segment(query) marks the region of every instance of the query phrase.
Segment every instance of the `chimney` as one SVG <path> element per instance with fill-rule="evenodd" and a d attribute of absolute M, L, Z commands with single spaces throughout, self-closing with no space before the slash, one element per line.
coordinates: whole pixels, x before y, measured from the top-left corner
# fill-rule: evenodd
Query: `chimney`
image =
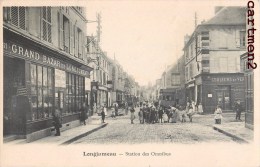
<path fill-rule="evenodd" d="M 215 9 L 215 14 L 216 14 L 224 7 L 222 6 L 216 6 Z"/>

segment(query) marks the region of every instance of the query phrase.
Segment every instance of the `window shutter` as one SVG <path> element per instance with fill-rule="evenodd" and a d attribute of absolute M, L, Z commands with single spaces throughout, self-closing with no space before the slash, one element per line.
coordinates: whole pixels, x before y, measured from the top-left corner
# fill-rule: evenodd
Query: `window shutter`
<path fill-rule="evenodd" d="M 74 42 L 73 33 L 74 35 L 73 29 L 73 25 L 71 21 L 70 21 L 69 25 L 70 23 L 70 54 L 73 55 L 74 55 Z"/>
<path fill-rule="evenodd" d="M 235 37 L 236 47 L 239 48 L 240 46 L 240 32 L 241 31 L 237 30 L 235 32 Z"/>
<path fill-rule="evenodd" d="M 64 50 L 63 39 L 63 14 L 60 12 L 58 12 L 58 16 L 59 20 L 58 23 L 59 21 L 58 25 L 59 23 L 59 45 L 60 49 Z"/>
<path fill-rule="evenodd" d="M 75 57 L 78 57 L 78 30 L 76 26 L 74 27 L 75 35 Z"/>
<path fill-rule="evenodd" d="M 11 7 L 11 15 L 10 13 L 11 17 L 11 23 L 16 26 L 18 27 L 18 7 Z"/>
<path fill-rule="evenodd" d="M 85 35 L 83 31 L 82 34 L 82 59 L 85 60 Z"/>

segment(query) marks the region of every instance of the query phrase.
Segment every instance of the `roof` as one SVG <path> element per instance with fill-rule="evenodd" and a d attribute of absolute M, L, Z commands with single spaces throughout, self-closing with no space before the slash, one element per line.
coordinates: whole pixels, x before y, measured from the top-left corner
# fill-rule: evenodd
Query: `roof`
<path fill-rule="evenodd" d="M 214 17 L 207 21 L 202 24 L 203 25 L 239 25 L 246 24 L 246 7 L 236 6 L 228 6 L 230 7 L 225 7 L 220 10 Z"/>
<path fill-rule="evenodd" d="M 193 32 L 188 41 L 184 46 L 183 50 L 187 47 L 185 46 L 189 46 L 189 44 L 195 34 L 193 33 L 199 31 L 200 28 L 204 26 L 219 25 L 223 26 L 234 25 L 242 25 L 246 26 L 246 14 L 247 10 L 246 7 L 238 6 L 227 6 L 229 7 L 224 7 L 219 11 L 209 20 L 197 26 L 195 30 Z"/>

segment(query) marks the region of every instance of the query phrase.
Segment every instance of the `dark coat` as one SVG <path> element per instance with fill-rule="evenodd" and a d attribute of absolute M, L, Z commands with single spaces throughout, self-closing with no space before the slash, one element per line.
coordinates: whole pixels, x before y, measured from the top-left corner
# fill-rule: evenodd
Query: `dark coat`
<path fill-rule="evenodd" d="M 242 112 L 243 110 L 242 105 L 237 103 L 236 102 L 234 109 L 236 112 Z"/>
<path fill-rule="evenodd" d="M 86 119 L 86 109 L 85 108 L 81 108 L 80 110 L 81 114 L 80 117 L 81 121 L 87 120 Z"/>

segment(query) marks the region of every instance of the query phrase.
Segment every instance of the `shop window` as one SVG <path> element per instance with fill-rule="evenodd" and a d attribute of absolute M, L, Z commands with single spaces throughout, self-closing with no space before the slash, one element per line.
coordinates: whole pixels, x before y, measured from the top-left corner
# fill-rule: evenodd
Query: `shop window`
<path fill-rule="evenodd" d="M 74 74 L 68 73 L 67 72 L 66 77 L 67 96 L 66 100 L 67 99 L 66 103 L 67 105 L 67 113 L 70 113 L 79 112 L 79 110 L 82 106 L 83 103 L 85 99 L 84 97 L 85 87 L 84 89 L 85 78 Z"/>
<path fill-rule="evenodd" d="M 53 78 L 53 70 L 52 68 L 44 67 L 39 65 L 31 64 L 30 67 L 31 75 L 30 73 L 31 87 L 31 94 L 32 114 L 32 120 L 36 120 L 51 117 L 53 112 L 53 106 L 54 102 L 53 93 L 53 83 L 54 85 Z"/>
<path fill-rule="evenodd" d="M 24 7 L 11 7 L 6 9 L 10 9 L 6 11 L 8 12 L 6 13 L 8 13 L 7 20 L 9 20 L 11 24 L 13 24 L 15 26 L 24 30 L 26 30 L 26 8 Z"/>
<path fill-rule="evenodd" d="M 51 23 L 51 7 L 42 7 L 42 38 L 43 40 L 48 42 L 50 43 L 52 42 L 52 38 Z"/>

